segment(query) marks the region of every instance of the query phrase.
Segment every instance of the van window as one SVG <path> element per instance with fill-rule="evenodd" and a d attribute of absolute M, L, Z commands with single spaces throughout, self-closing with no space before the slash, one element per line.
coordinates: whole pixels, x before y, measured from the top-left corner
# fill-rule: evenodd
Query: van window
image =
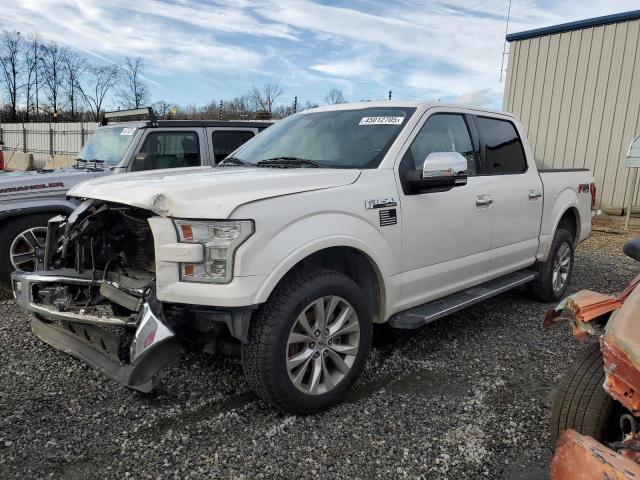
<path fill-rule="evenodd" d="M 151 155 L 151 164 L 153 169 L 188 167 L 200 166 L 200 150 L 197 132 L 183 131 L 159 131 L 159 132 L 149 132 L 139 153 L 147 153 Z"/>
<path fill-rule="evenodd" d="M 212 133 L 215 163 L 217 164 L 244 143 L 254 137 L 254 133 L 252 131 L 240 130 L 217 130 Z"/>
<path fill-rule="evenodd" d="M 483 173 L 491 175 L 512 174 L 523 173 L 527 168 L 526 158 L 522 144 L 515 127 L 512 122 L 495 118 L 481 117 L 476 117 L 476 125 L 481 143 L 481 158 L 483 162 Z"/>

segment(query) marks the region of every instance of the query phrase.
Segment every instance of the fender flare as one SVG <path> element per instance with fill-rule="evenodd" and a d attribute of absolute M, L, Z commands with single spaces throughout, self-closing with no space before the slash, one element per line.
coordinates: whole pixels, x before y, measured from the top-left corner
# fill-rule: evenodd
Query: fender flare
<path fill-rule="evenodd" d="M 581 221 L 580 214 L 577 202 L 570 200 L 566 202 L 563 202 L 562 207 L 558 208 L 561 213 L 555 216 L 553 227 L 548 237 L 549 239 L 543 249 L 541 258 L 538 260 L 546 261 L 556 232 L 561 219 L 569 210 L 573 210 L 576 217 L 576 235 L 575 239 L 576 245 L 579 240 L 581 231 Z"/>
<path fill-rule="evenodd" d="M 257 293 L 255 299 L 255 303 L 262 303 L 267 301 L 271 293 L 284 277 L 302 260 L 322 250 L 335 247 L 345 247 L 352 248 L 364 254 L 370 262 L 373 269 L 377 276 L 380 290 L 381 316 L 386 319 L 389 304 L 393 304 L 392 293 L 384 278 L 389 278 L 381 256 L 366 243 L 354 237 L 348 236 L 328 236 L 319 238 L 305 244 L 284 259 L 268 274 Z"/>

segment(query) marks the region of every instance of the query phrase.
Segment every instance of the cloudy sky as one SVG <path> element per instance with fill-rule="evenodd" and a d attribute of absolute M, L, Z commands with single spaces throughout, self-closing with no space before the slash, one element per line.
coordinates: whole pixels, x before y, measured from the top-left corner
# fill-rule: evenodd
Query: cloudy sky
<path fill-rule="evenodd" d="M 322 103 L 328 89 L 340 88 L 348 100 L 381 99 L 392 89 L 394 98 L 455 100 L 465 103 L 500 107 L 503 87 L 499 80 L 508 0 L 228 0 L 104 0 L 0 0 L 0 27 L 27 33 L 37 31 L 43 37 L 83 52 L 94 62 L 118 62 L 128 55 L 144 57 L 153 100 L 203 105 L 214 99 L 228 98 L 245 93 L 252 86 L 276 81 L 284 90 L 279 103 L 289 103 L 296 94 L 301 102 Z M 509 33 L 587 18 L 638 9 L 638 0 L 513 0 Z"/>

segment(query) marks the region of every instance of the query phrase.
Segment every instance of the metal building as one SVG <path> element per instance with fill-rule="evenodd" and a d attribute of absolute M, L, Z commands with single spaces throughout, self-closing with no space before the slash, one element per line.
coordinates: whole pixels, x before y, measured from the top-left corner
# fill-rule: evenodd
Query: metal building
<path fill-rule="evenodd" d="M 598 187 L 598 207 L 607 213 L 620 214 L 633 187 L 635 170 L 631 175 L 624 165 L 628 147 L 640 130 L 640 10 L 506 35 L 510 43 L 503 109 L 517 115 L 525 127 L 539 167 L 549 168 L 588 168 L 593 171 Z M 640 205 L 637 186 L 634 192 L 634 209 Z"/>

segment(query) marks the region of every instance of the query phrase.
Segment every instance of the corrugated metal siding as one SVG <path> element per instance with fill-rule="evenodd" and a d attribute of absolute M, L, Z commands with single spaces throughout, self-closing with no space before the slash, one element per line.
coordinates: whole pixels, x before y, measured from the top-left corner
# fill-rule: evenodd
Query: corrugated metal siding
<path fill-rule="evenodd" d="M 554 168 L 586 167 L 593 171 L 599 190 L 599 208 L 618 209 L 623 208 L 628 190 L 628 170 L 623 166 L 628 147 L 640 129 L 640 19 L 521 40 L 511 43 L 505 89 L 503 109 L 519 116 L 526 130 L 539 167 Z M 638 205 L 638 192 L 634 192 L 635 204 Z"/>
<path fill-rule="evenodd" d="M 9 156 L 11 151 L 32 153 L 37 166 L 44 166 L 51 156 L 51 148 L 56 156 L 61 155 L 73 157 L 81 150 L 81 127 L 85 132 L 85 143 L 89 136 L 97 127 L 99 123 L 77 123 L 65 122 L 63 123 L 4 123 L 0 125 L 4 143 L 5 156 Z M 24 141 L 23 127 L 26 131 L 26 147 Z"/>

